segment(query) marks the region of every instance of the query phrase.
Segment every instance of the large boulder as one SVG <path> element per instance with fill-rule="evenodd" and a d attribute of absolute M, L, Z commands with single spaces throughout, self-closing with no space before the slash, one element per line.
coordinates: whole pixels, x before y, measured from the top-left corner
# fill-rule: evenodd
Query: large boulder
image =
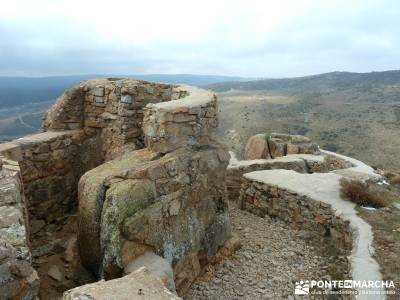
<path fill-rule="evenodd" d="M 253 136 L 252 135 L 248 141 L 245 148 L 245 159 L 247 160 L 262 159 L 267 159 L 271 158 L 268 145 L 268 136 L 265 134 L 257 134 Z"/>
<path fill-rule="evenodd" d="M 317 144 L 313 143 L 311 139 L 307 137 L 299 135 L 294 135 L 278 133 L 273 133 L 269 135 L 265 134 L 257 134 L 249 138 L 248 142 L 245 149 L 245 160 L 265 159 L 281 157 L 291 154 L 319 154 L 319 148 Z"/>
<path fill-rule="evenodd" d="M 187 288 L 187 281 L 194 280 L 199 273 L 200 258 L 205 259 L 216 254 L 218 250 L 230 236 L 230 230 L 225 183 L 225 172 L 228 162 L 228 154 L 224 148 L 214 145 L 198 151 L 192 148 L 181 148 L 156 159 L 151 151 L 143 150 L 134 152 L 93 169 L 83 176 L 80 182 L 79 197 L 79 233 L 80 251 L 84 265 L 100 276 L 109 279 L 119 277 L 130 262 L 146 252 L 151 251 L 167 260 L 175 270 L 175 276 L 180 277 L 178 269 L 191 275 L 185 280 L 179 279 Z M 187 264 L 186 268 L 179 268 L 183 264 Z M 195 276 L 188 269 L 195 270 Z M 177 291 L 183 288 L 177 284 Z"/>

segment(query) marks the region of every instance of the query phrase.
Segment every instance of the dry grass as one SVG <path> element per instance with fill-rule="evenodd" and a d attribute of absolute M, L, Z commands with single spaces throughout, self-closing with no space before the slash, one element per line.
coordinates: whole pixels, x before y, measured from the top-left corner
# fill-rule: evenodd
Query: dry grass
<path fill-rule="evenodd" d="M 229 101 L 232 102 L 247 104 L 252 104 L 255 102 L 265 102 L 273 104 L 289 104 L 297 101 L 296 97 L 291 96 L 281 95 L 274 95 L 266 93 L 256 92 L 234 91 L 231 91 L 219 94 L 219 97 L 223 98 L 225 97 L 229 98 Z"/>
<path fill-rule="evenodd" d="M 364 206 L 377 208 L 381 208 L 387 206 L 387 202 L 381 194 L 371 188 L 369 183 L 357 180 L 351 180 L 343 178 L 340 181 L 341 189 L 341 193 L 343 197 L 360 206 Z"/>
<path fill-rule="evenodd" d="M 400 210 L 396 208 L 389 209 L 383 209 L 372 211 L 363 209 L 359 209 L 358 211 L 361 217 L 365 220 L 372 226 L 374 242 L 373 245 L 376 251 L 375 253 L 375 257 L 379 264 L 384 280 L 393 280 L 397 289 L 400 285 L 400 260 L 398 259 L 400 256 Z M 398 293 L 397 291 L 395 295 L 388 295 L 387 300 L 399 300 Z M 399 199 L 400 194 L 397 194 L 397 199 Z"/>

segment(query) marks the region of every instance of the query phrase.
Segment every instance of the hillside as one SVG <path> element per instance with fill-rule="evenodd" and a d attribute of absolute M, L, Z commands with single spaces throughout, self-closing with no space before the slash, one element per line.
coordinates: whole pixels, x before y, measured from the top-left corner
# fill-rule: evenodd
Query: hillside
<path fill-rule="evenodd" d="M 304 134 L 310 137 L 326 149 L 349 155 L 381 168 L 400 169 L 400 163 L 397 159 L 400 146 L 400 70 L 383 72 L 361 73 L 336 72 L 297 78 L 271 79 L 248 81 L 239 77 L 184 75 L 140 75 L 132 77 L 143 79 L 175 83 L 180 82 L 195 85 L 205 85 L 210 89 L 218 93 L 220 110 L 220 123 L 219 134 L 221 139 L 240 155 L 249 136 L 257 132 L 269 132 L 274 131 Z M 37 78 L 0 78 L 0 142 L 9 140 L 35 132 L 40 128 L 42 114 L 61 93 L 68 86 L 95 75 Z"/>
<path fill-rule="evenodd" d="M 383 72 L 361 73 L 337 72 L 305 77 L 278 79 L 271 79 L 243 82 L 226 82 L 209 85 L 208 88 L 218 93 L 220 109 L 220 125 L 219 132 L 220 138 L 228 144 L 231 149 L 241 155 L 248 137 L 255 133 L 273 131 L 303 134 L 310 137 L 324 148 L 357 158 L 377 167 L 389 169 L 400 169 L 400 162 L 397 157 L 400 144 L 400 71 L 387 71 Z"/>

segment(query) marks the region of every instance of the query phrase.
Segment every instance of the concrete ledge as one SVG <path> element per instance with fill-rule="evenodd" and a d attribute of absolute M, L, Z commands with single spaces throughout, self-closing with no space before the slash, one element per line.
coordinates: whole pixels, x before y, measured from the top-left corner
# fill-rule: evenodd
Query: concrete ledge
<path fill-rule="evenodd" d="M 22 154 L 20 146 L 18 144 L 11 142 L 8 143 L 0 144 L 0 154 L 7 158 L 11 160 L 17 161 L 21 161 L 22 159 Z"/>

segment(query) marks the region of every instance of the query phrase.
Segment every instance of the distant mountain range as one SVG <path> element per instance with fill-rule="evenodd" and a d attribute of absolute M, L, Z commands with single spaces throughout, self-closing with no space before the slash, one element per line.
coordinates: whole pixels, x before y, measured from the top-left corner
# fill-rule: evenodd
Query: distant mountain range
<path fill-rule="evenodd" d="M 249 80 L 252 78 L 247 78 L 228 76 L 200 75 L 184 74 L 175 74 L 171 75 L 161 74 L 137 75 L 106 75 L 92 74 L 90 75 L 56 76 L 52 77 L 0 77 L 0 108 L 22 105 L 28 103 L 46 102 L 54 100 L 67 88 L 81 81 L 93 78 L 116 77 L 126 78 L 127 77 L 144 80 L 171 83 L 184 83 L 197 86 L 209 85 L 214 83 L 228 81 L 232 82 L 245 80 Z"/>
<path fill-rule="evenodd" d="M 309 76 L 289 78 L 267 79 L 236 82 L 234 81 L 231 82 L 227 81 L 211 84 L 206 87 L 217 92 L 224 92 L 232 89 L 245 90 L 284 90 L 291 91 L 308 90 L 312 92 L 326 92 L 332 89 L 337 90 L 360 88 L 364 87 L 371 88 L 378 85 L 391 85 L 400 83 L 400 70 L 393 70 L 390 71 L 362 73 L 344 72 L 333 72 Z"/>

